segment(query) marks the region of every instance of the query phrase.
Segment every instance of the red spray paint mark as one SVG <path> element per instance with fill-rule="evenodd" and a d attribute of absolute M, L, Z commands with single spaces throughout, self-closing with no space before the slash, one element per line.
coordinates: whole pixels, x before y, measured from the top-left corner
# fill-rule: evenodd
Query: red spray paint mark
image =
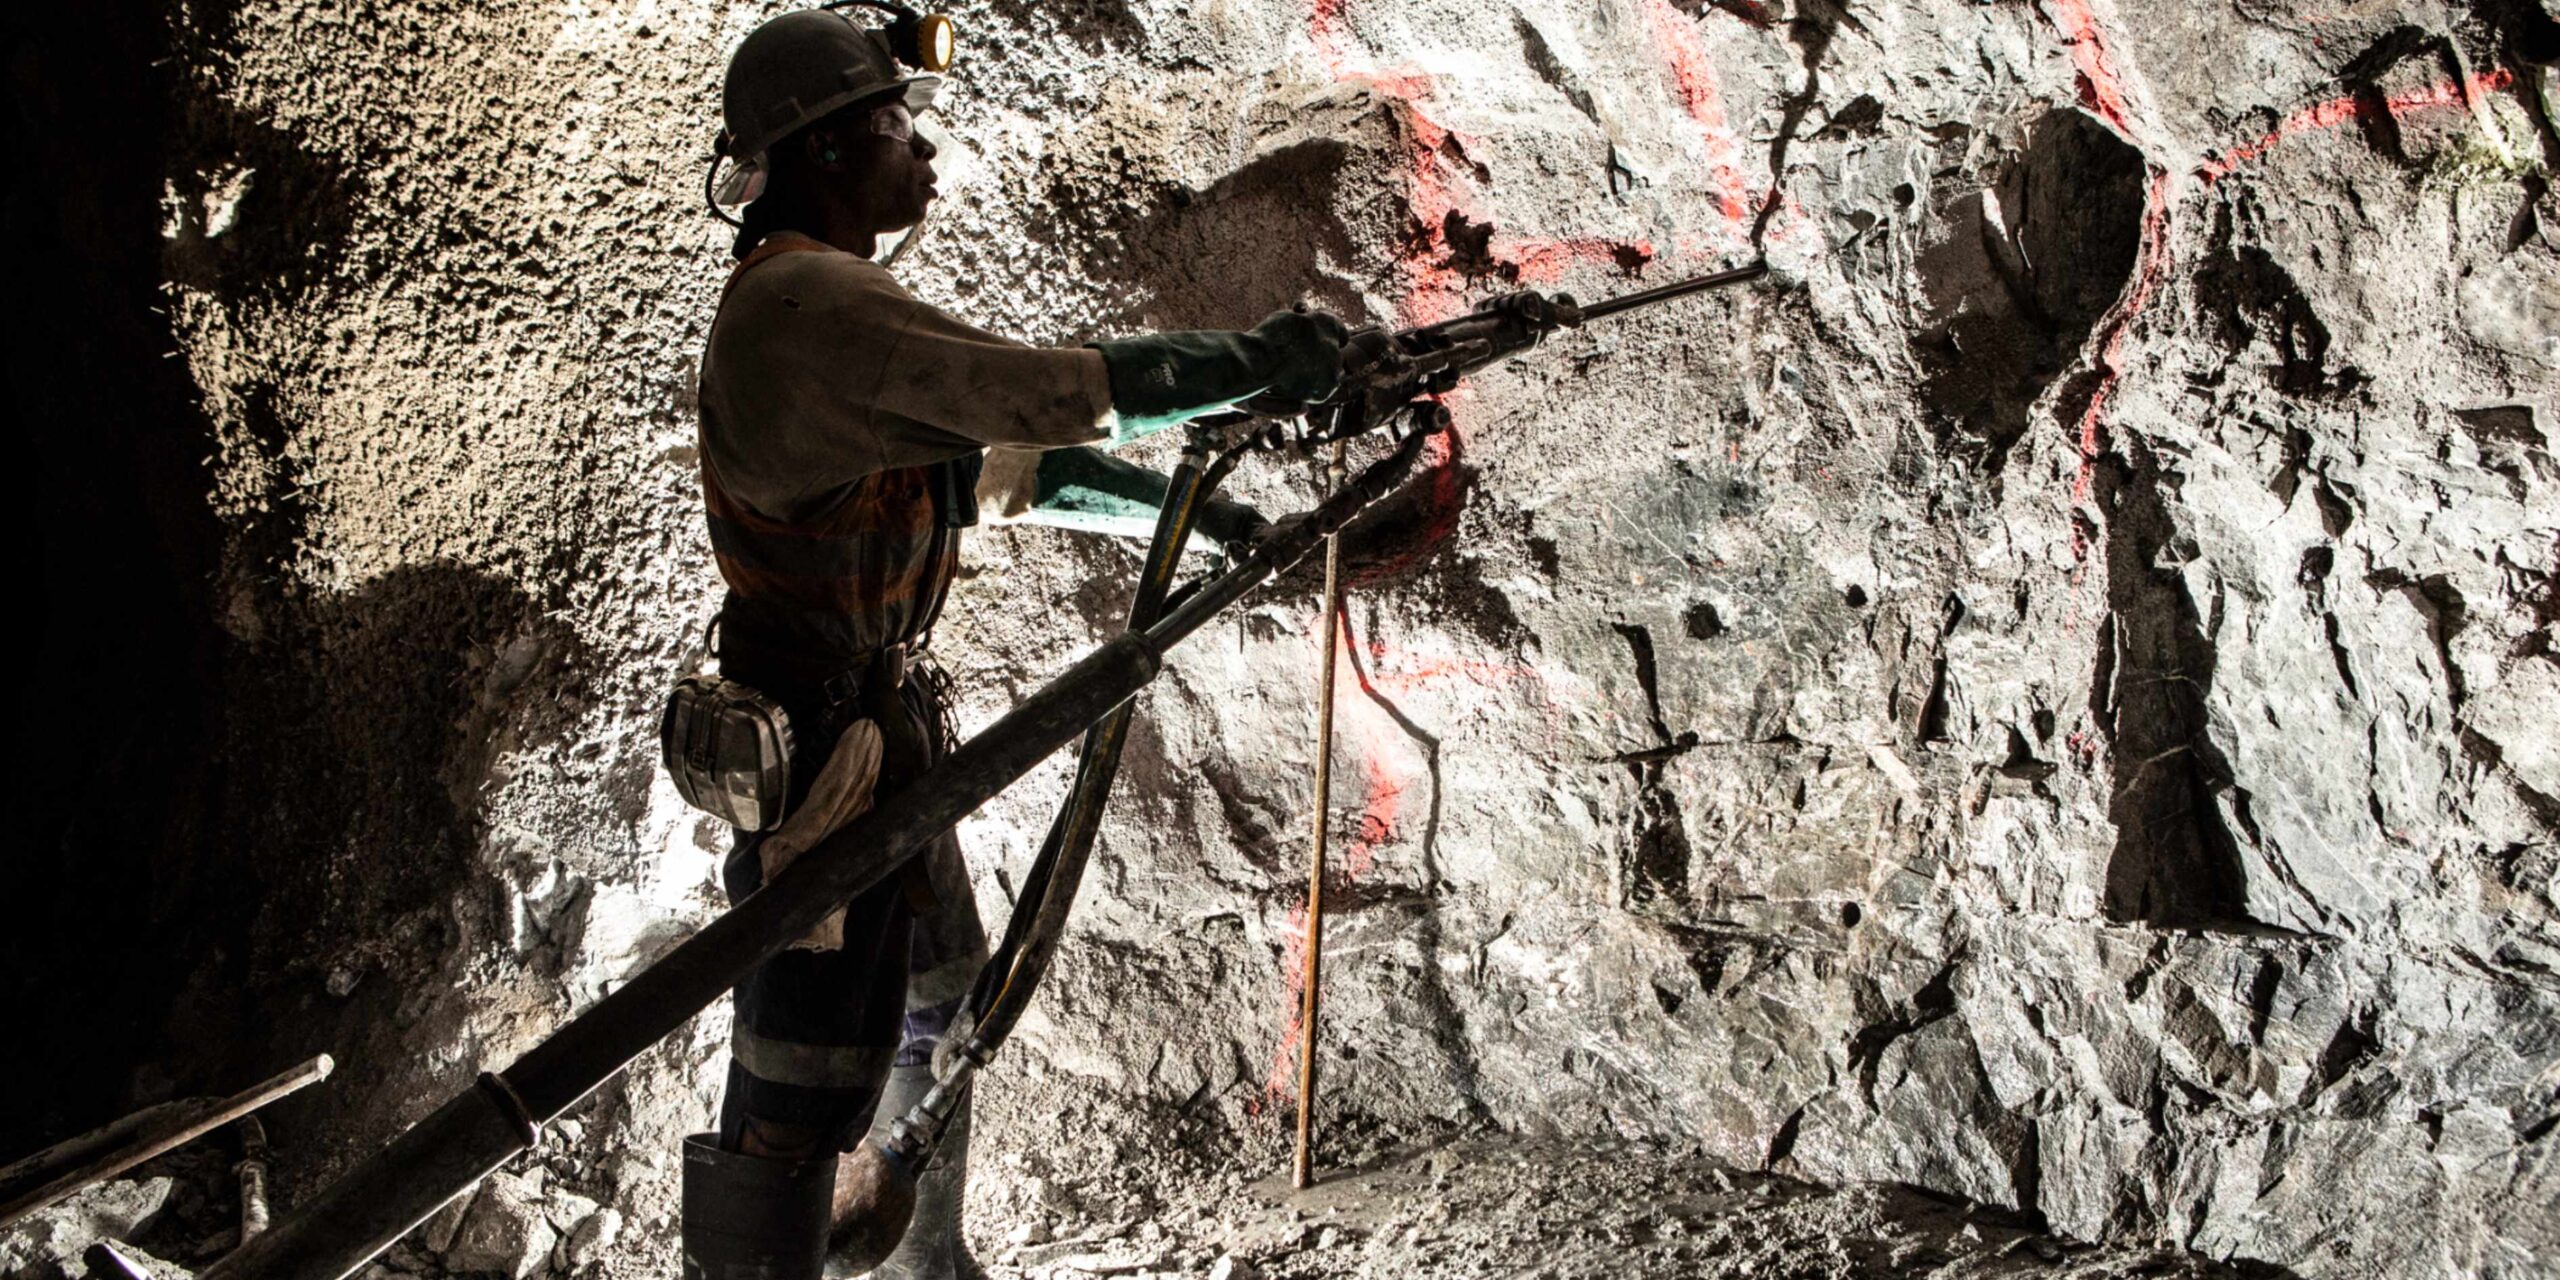
<path fill-rule="evenodd" d="M 1651 39 L 1664 57 L 1682 107 L 1700 129 L 1720 210 L 1731 228 L 1739 229 L 1752 212 L 1748 199 L 1749 188 L 1740 166 L 1741 147 L 1728 121 L 1722 101 L 1720 81 L 1698 35 L 1696 24 L 1665 0 L 1646 0 L 1645 14 Z"/>
<path fill-rule="evenodd" d="M 2167 240 L 2170 175 L 2166 169 L 2153 167 L 2148 180 L 2132 288 L 2103 320 L 2098 360 L 2100 376 L 2077 425 L 2076 444 L 2079 460 L 2071 494 L 2074 504 L 2088 504 L 2093 497 L 2096 462 L 2106 447 L 2105 408 L 2122 378 L 2122 353 L 2133 322 L 2149 305 L 2166 276 L 2169 261 Z M 2074 564 L 2073 581 L 2077 583 L 2090 546 L 2091 524 L 2079 519 L 2071 520 L 2070 550 Z"/>
<path fill-rule="evenodd" d="M 2128 291 L 2100 322 L 2097 362 L 2099 379 L 2075 426 L 2075 445 L 2079 459 L 2070 497 L 2075 504 L 2085 504 L 2092 498 L 2096 461 L 2106 447 L 2106 410 L 2122 378 L 2122 354 L 2132 325 L 2153 300 L 2169 269 L 2168 218 L 2172 189 L 2168 170 L 2149 164 L 2136 261 Z M 2089 0 L 2041 0 L 2045 15 L 2060 35 L 2075 68 L 2079 96 L 2083 105 L 2139 150 L 2144 132 L 2134 108 L 2134 91 Z M 2090 543 L 2090 526 L 2077 519 L 2071 521 L 2070 549 L 2075 566 L 2084 563 Z"/>
<path fill-rule="evenodd" d="M 2140 140 L 2127 83 L 2119 69 L 2105 31 L 2088 0 L 2043 0 L 2046 15 L 2062 37 L 2075 68 L 2081 103 L 2138 146 Z"/>
<path fill-rule="evenodd" d="M 1466 196 L 1455 167 L 1474 139 L 1434 118 L 1424 102 L 1437 88 L 1432 76 L 1407 64 L 1382 72 L 1368 68 L 1350 47 L 1342 0 L 1315 0 L 1309 29 L 1321 64 L 1338 81 L 1365 85 L 1387 102 L 1402 135 L 1406 152 L 1412 234 L 1393 265 L 1400 281 L 1397 323 L 1403 326 L 1428 325 L 1463 313 L 1468 278 L 1457 268 L 1446 230 L 1453 214 L 1470 223 L 1491 222 Z M 1464 390 L 1442 398 L 1452 412 L 1451 430 L 1424 448 L 1423 525 L 1402 552 L 1385 562 L 1356 571 L 1350 582 L 1355 587 L 1402 573 L 1445 542 L 1455 530 L 1464 497 L 1458 466 L 1469 421 Z M 1508 266 L 1518 277 L 1544 283 L 1560 277 L 1575 262 L 1650 262 L 1652 246 L 1595 239 L 1503 238 L 1490 246 L 1497 266 Z"/>
<path fill-rule="evenodd" d="M 1380 70 L 1355 51 L 1343 0 L 1311 0 L 1309 31 L 1320 64 L 1335 81 L 1364 85 L 1387 102 L 1405 142 L 1413 229 L 1394 266 L 1402 287 L 1397 320 L 1407 326 L 1436 323 L 1462 313 L 1469 279 L 1458 267 L 1446 232 L 1453 213 L 1476 225 L 1494 221 L 1472 205 L 1459 164 L 1475 140 L 1434 118 L 1425 104 L 1438 87 L 1432 75 L 1408 63 Z M 1459 677 L 1487 686 L 1526 680 L 1545 692 L 1545 680 L 1529 668 L 1451 658 L 1399 663 L 1385 646 L 1372 646 L 1373 673 L 1347 663 L 1367 698 L 1347 699 L 1337 714 L 1365 781 L 1358 831 L 1346 845 L 1334 881 L 1356 882 L 1374 866 L 1378 849 L 1394 836 L 1416 771 L 1398 766 L 1405 731 L 1373 701 L 1381 691 L 1414 688 Z M 1651 33 L 1670 70 L 1681 105 L 1700 129 L 1722 225 L 1714 238 L 1681 234 L 1674 241 L 1684 257 L 1724 251 L 1739 243 L 1755 206 L 1740 164 L 1741 148 L 1725 116 L 1718 79 L 1693 26 L 1664 0 L 1645 0 Z M 1399 555 L 1351 575 L 1353 587 L 1400 574 L 1442 544 L 1455 529 L 1464 499 L 1458 470 L 1471 420 L 1469 391 L 1463 386 L 1441 398 L 1451 415 L 1452 427 L 1425 447 L 1424 526 Z M 1497 237 L 1489 247 L 1496 268 L 1522 283 L 1551 284 L 1576 267 L 1608 265 L 1631 274 L 1658 256 L 1653 243 L 1589 237 Z M 1265 1088 L 1271 1096 L 1285 1092 L 1293 1075 L 1303 992 L 1305 909 L 1302 903 L 1282 926 L 1287 1019 Z M 1746 20 L 1761 9 L 1753 0 L 1729 0 Z M 1248 1114 L 1260 1114 L 1260 1099 L 1247 1103 Z M 1348 619 L 1336 643 L 1349 644 Z"/>
<path fill-rule="evenodd" d="M 2282 141 L 2305 134 L 2325 131 L 2368 118 L 2374 108 L 2371 100 L 2348 96 L 2327 100 L 2291 113 L 2273 130 L 2258 139 L 2234 147 L 2208 160 L 2196 172 L 2210 185 L 2240 167 L 2256 160 Z M 2504 67 L 2460 81 L 2452 79 L 2382 98 L 2380 108 L 2396 118 L 2416 111 L 2467 104 L 2479 96 L 2504 90 L 2514 83 L 2513 73 Z"/>

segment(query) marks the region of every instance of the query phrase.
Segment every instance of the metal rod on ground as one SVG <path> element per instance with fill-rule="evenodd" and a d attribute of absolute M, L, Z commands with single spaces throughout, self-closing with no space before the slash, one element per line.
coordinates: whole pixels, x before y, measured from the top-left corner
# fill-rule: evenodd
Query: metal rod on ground
<path fill-rule="evenodd" d="M 1323 901 L 1330 814 L 1329 799 L 1336 675 L 1336 650 L 1342 623 L 1339 533 L 1326 536 L 1318 712 L 1315 739 L 1315 776 L 1313 792 L 1312 849 L 1305 925 L 1300 1020 L 1298 1099 L 1292 1186 L 1306 1190 L 1313 1182 L 1312 1134 L 1317 1078 L 1317 1052 L 1323 922 Z M 1328 472 L 1328 492 L 1339 486 L 1345 473 L 1345 444 L 1336 440 Z"/>
<path fill-rule="evenodd" d="M 105 1180 L 327 1077 L 335 1064 L 324 1053 L 229 1098 L 168 1110 L 157 1108 L 125 1118 L 95 1133 L 60 1144 L 0 1173 L 0 1184 L 23 1177 L 42 1177 L 42 1182 L 0 1204 L 1 1227 L 61 1200 L 94 1183 Z"/>

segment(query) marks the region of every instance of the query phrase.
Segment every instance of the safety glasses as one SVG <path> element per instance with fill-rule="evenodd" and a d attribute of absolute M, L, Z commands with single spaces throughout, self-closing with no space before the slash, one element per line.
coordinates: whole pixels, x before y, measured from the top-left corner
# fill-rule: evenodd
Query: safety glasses
<path fill-rule="evenodd" d="M 875 108 L 870 116 L 869 127 L 872 133 L 900 141 L 909 141 L 915 136 L 916 122 L 904 102 L 892 102 Z"/>

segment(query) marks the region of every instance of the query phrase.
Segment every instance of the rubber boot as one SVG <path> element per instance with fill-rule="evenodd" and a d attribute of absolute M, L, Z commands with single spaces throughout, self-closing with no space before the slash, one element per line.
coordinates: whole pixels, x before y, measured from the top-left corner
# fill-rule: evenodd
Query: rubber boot
<path fill-rule="evenodd" d="M 872 1280 L 984 1280 L 985 1273 L 969 1254 L 962 1234 L 971 1103 L 965 1096 L 951 1117 L 938 1148 L 917 1181 L 915 1208 L 907 1230 L 896 1250 L 871 1274 Z M 869 1142 L 884 1136 L 888 1125 L 922 1099 L 934 1081 L 930 1066 L 921 1064 L 892 1069 Z"/>
<path fill-rule="evenodd" d="M 683 1144 L 680 1232 L 683 1280 L 820 1280 L 836 1171 L 833 1155 L 792 1161 L 720 1150 L 716 1134 L 688 1135 Z"/>

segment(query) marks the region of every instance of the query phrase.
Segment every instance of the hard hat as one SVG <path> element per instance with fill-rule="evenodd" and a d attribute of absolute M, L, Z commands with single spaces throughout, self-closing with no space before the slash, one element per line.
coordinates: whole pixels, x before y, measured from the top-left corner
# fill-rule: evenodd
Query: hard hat
<path fill-rule="evenodd" d="M 864 28 L 833 9 L 809 9 L 777 16 L 752 30 L 730 58 L 723 85 L 723 130 L 716 150 L 733 165 L 714 196 L 719 205 L 742 206 L 760 194 L 768 168 L 768 150 L 803 127 L 850 103 L 900 90 L 911 114 L 925 113 L 943 82 L 940 76 L 922 73 L 902 74 L 888 33 Z"/>

